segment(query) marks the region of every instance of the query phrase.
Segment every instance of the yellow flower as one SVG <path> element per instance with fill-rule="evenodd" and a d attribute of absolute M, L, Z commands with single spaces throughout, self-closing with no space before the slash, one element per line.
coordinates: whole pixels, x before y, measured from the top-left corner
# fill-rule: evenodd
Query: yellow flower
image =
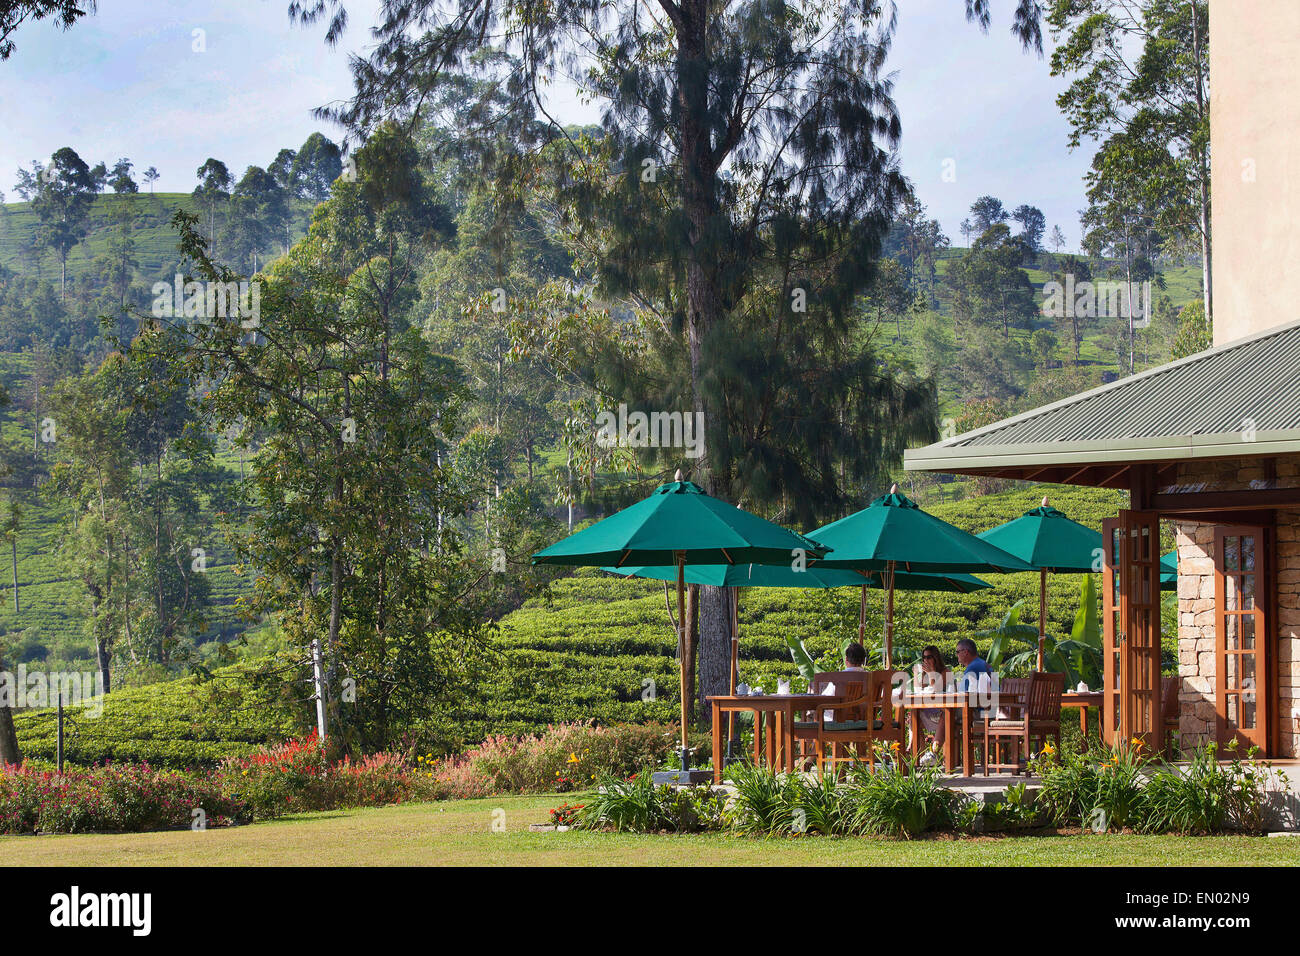
<path fill-rule="evenodd" d="M 566 763 L 575 764 L 580 762 L 580 758 L 577 757 L 575 753 L 571 752 Z"/>

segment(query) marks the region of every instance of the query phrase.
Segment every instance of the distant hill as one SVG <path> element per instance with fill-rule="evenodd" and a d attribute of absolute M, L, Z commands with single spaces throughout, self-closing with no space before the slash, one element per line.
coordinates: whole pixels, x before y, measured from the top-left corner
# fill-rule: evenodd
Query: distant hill
<path fill-rule="evenodd" d="M 109 239 L 116 227 L 112 216 L 124 207 L 132 212 L 132 237 L 136 243 L 137 275 L 139 280 L 149 282 L 174 275 L 178 262 L 177 234 L 169 223 L 178 208 L 197 215 L 204 212 L 202 203 L 185 193 L 143 193 L 134 194 L 107 194 L 96 197 L 90 216 L 90 230 L 85 240 L 69 252 L 68 277 L 82 276 L 94 258 L 107 252 Z M 34 246 L 38 219 L 27 202 L 0 204 L 0 264 L 17 273 L 57 280 L 60 272 L 57 255 Z M 293 235 L 295 239 L 306 232 L 313 204 L 296 199 L 293 204 Z M 222 217 L 218 212 L 218 227 Z"/>

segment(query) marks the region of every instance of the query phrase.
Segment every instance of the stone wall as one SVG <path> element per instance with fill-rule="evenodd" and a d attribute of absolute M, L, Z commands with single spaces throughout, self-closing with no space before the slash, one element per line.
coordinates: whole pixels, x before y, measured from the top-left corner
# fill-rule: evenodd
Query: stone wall
<path fill-rule="evenodd" d="M 1215 738 L 1215 655 L 1216 639 L 1214 613 L 1214 524 L 1182 521 L 1174 523 L 1179 566 L 1178 599 L 1178 657 L 1180 686 L 1180 744 L 1186 748 Z M 1278 677 L 1276 718 L 1280 731 L 1281 757 L 1300 757 L 1300 511 L 1279 511 L 1277 515 L 1277 619 L 1274 623 Z M 1300 456 L 1286 456 L 1268 466 L 1259 459 L 1222 460 L 1180 463 L 1176 480 L 1177 490 L 1237 490 L 1266 487 L 1300 487 Z"/>

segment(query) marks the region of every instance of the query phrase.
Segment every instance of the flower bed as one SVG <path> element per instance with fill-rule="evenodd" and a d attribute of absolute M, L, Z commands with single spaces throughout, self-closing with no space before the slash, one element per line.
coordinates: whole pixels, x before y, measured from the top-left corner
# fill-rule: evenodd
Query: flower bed
<path fill-rule="evenodd" d="M 884 836 L 911 839 L 933 831 L 961 834 L 1020 831 L 1042 827 L 1194 835 L 1232 831 L 1255 833 L 1262 831 L 1264 768 L 1251 753 L 1220 766 L 1214 746 L 1196 751 L 1187 767 L 1178 767 L 1153 760 L 1134 744 L 1088 755 L 1059 755 L 1049 746 L 1032 761 L 1041 789 L 1034 795 L 1023 782 L 1010 788 L 1000 801 L 986 805 L 943 785 L 939 770 L 897 760 L 883 750 L 874 771 L 858 764 L 841 781 L 828 775 L 777 774 L 765 768 L 742 766 L 729 771 L 733 789 L 656 787 L 647 779 L 602 778 L 599 791 L 575 817 L 578 828 L 665 833 L 724 831 L 753 836 Z"/>
<path fill-rule="evenodd" d="M 50 771 L 11 767 L 0 769 L 0 833 L 77 833 L 101 831 L 120 832 L 223 826 L 252 819 L 250 804 L 223 791 L 215 781 L 187 776 L 176 771 L 157 771 L 144 764 L 134 765 L 113 765 L 58 774 Z"/>

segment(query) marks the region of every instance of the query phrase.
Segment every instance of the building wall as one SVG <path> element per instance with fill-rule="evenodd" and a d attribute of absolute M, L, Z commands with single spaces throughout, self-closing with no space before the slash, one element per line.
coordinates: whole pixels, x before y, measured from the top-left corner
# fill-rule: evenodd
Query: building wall
<path fill-rule="evenodd" d="M 1214 739 L 1215 707 L 1214 532 L 1214 524 L 1184 521 L 1174 524 L 1179 566 L 1178 607 L 1178 652 L 1180 687 L 1180 741 L 1185 748 Z M 1277 515 L 1277 605 L 1278 707 L 1275 714 L 1280 728 L 1281 752 L 1273 756 L 1300 757 L 1300 511 L 1279 511 Z M 1206 491 L 1247 489 L 1267 479 L 1265 468 L 1258 459 L 1183 463 L 1179 466 L 1177 485 Z M 1277 459 L 1274 487 L 1300 487 L 1300 455 Z"/>
<path fill-rule="evenodd" d="M 1296 305 L 1298 276 L 1294 267 L 1300 260 L 1300 231 L 1294 225 L 1300 217 L 1300 74 L 1300 2 L 1296 0 L 1218 0 L 1209 4 L 1211 156 L 1214 345 L 1219 345 L 1300 318 Z"/>

